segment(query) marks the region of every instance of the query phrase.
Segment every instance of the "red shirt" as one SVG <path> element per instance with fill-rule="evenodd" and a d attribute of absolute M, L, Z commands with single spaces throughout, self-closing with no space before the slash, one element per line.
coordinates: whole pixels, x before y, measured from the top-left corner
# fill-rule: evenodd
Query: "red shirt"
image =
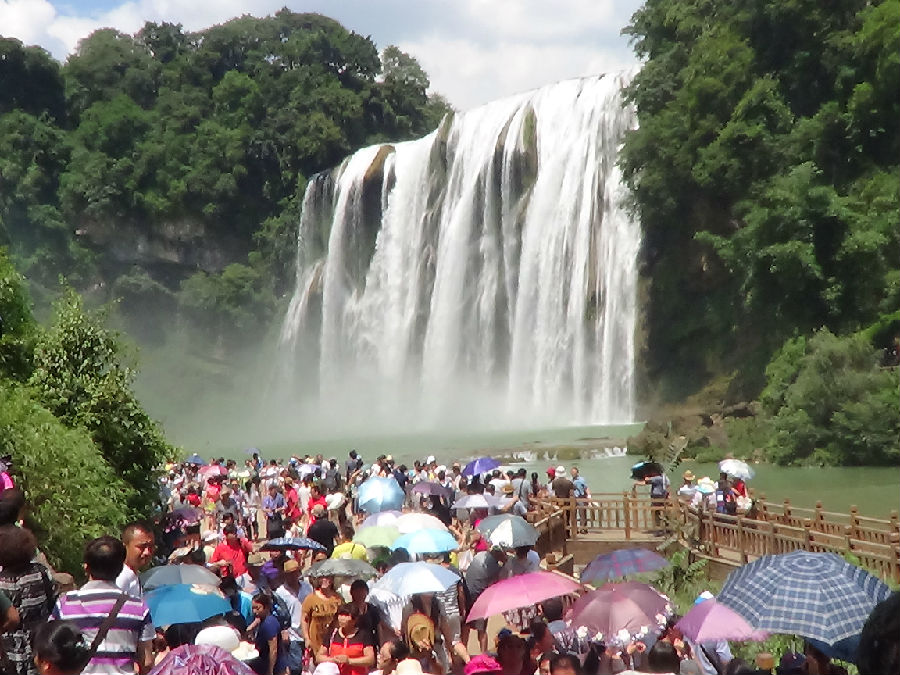
<path fill-rule="evenodd" d="M 327 503 L 324 496 L 320 495 L 318 498 L 314 499 L 310 498 L 307 509 L 310 515 L 313 509 L 316 505 L 321 505 L 327 512 Z"/>
<path fill-rule="evenodd" d="M 300 516 L 299 499 L 297 492 L 292 486 L 291 488 L 285 491 L 285 497 L 287 506 L 286 511 L 287 517 L 293 520 L 297 520 Z"/>
<path fill-rule="evenodd" d="M 227 540 L 222 542 L 215 549 L 209 562 L 214 563 L 220 561 L 224 561 L 228 562 L 231 570 L 231 575 L 238 577 L 242 575 L 248 571 L 247 562 L 247 554 L 252 551 L 252 545 L 245 539 L 239 539 L 234 545 L 230 545 Z"/>

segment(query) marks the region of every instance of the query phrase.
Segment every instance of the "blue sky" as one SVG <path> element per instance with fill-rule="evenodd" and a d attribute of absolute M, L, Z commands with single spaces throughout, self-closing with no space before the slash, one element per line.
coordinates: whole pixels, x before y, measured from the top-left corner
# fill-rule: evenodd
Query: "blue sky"
<path fill-rule="evenodd" d="M 79 40 L 97 28 L 111 26 L 128 33 L 136 32 L 146 20 L 181 23 L 189 30 L 197 30 L 245 13 L 263 17 L 285 6 L 295 11 L 317 12 L 333 17 L 354 31 L 371 36 L 380 49 L 394 43 L 417 58 L 431 77 L 432 90 L 446 95 L 456 108 L 465 109 L 507 95 L 567 78 L 618 70 L 637 63 L 626 39 L 619 34 L 641 2 L 634 0 L 202 0 L 0 0 L 0 35 L 19 38 L 27 44 L 39 44 L 63 61 L 76 47 Z"/>

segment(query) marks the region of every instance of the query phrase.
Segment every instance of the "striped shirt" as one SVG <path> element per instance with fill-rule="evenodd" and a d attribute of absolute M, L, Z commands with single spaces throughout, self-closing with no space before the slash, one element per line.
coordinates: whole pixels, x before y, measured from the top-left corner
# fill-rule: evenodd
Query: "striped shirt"
<path fill-rule="evenodd" d="M 134 675 L 134 664 L 136 660 L 138 643 L 153 640 L 155 633 L 147 605 L 141 600 L 129 596 L 89 664 L 83 671 L 83 675 Z M 52 614 L 53 618 L 74 622 L 89 642 L 93 641 L 103 621 L 109 614 L 122 592 L 110 581 L 90 581 L 78 590 L 63 594 L 58 600 Z"/>

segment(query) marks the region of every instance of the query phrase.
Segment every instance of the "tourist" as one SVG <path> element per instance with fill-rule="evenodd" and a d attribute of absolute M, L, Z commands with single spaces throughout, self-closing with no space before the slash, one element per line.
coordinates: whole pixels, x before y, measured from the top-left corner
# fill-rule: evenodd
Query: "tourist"
<path fill-rule="evenodd" d="M 891 596 L 877 605 L 871 612 L 863 627 L 857 652 L 857 664 L 859 672 L 864 675 L 882 673 L 900 673 L 900 592 L 894 592 Z"/>
<path fill-rule="evenodd" d="M 311 514 L 313 521 L 307 530 L 306 536 L 325 547 L 327 555 L 330 557 L 335 547 L 335 539 L 339 536 L 339 531 L 337 525 L 329 519 L 325 517 L 326 509 L 320 504 L 316 504 L 312 509 Z"/>
<path fill-rule="evenodd" d="M 569 627 L 563 619 L 564 612 L 562 598 L 557 597 L 544 600 L 540 606 L 540 612 L 543 616 L 554 638 L 556 650 L 561 653 L 584 653 L 587 648 L 587 644 L 579 638 L 575 630 Z"/>
<path fill-rule="evenodd" d="M 464 675 L 500 675 L 501 667 L 499 663 L 491 656 L 485 653 L 473 656 L 464 668 Z"/>
<path fill-rule="evenodd" d="M 350 592 L 351 603 L 358 611 L 358 625 L 360 629 L 371 633 L 376 642 L 380 645 L 379 634 L 382 619 L 380 609 L 366 600 L 369 594 L 369 585 L 362 579 L 355 579 L 350 586 Z"/>
<path fill-rule="evenodd" d="M 590 498 L 590 493 L 585 480 L 580 474 L 577 466 L 573 466 L 570 471 L 571 478 L 574 488 L 574 496 L 577 498 Z"/>
<path fill-rule="evenodd" d="M 350 604 L 343 604 L 336 610 L 337 624 L 327 642 L 319 646 L 318 653 L 318 663 L 333 662 L 338 665 L 340 675 L 366 675 L 375 664 L 375 640 L 370 632 L 360 628 L 358 623 L 359 615 L 358 608 Z"/>
<path fill-rule="evenodd" d="M 554 496 L 561 499 L 568 499 L 572 497 L 574 493 L 574 485 L 571 480 L 567 477 L 564 465 L 558 465 L 555 470 L 554 477 L 552 481 L 552 488 Z"/>
<path fill-rule="evenodd" d="M 142 600 L 122 594 L 115 581 L 121 573 L 126 557 L 126 549 L 120 540 L 110 536 L 102 536 L 89 542 L 85 548 L 84 563 L 88 581 L 80 589 L 63 594 L 58 600 L 51 615 L 54 619 L 72 621 L 84 632 L 86 639 L 93 641 L 97 638 L 98 632 L 109 616 L 114 616 L 105 635 L 101 635 L 96 654 L 82 672 L 86 675 L 134 675 L 136 667 L 139 675 L 147 673 L 153 665 L 152 643 L 155 634 L 148 607 Z"/>
<path fill-rule="evenodd" d="M 528 474 L 526 469 L 520 468 L 515 477 L 511 482 L 512 489 L 513 494 L 518 501 L 523 511 L 528 511 L 531 507 L 531 501 L 537 494 L 534 488 L 534 480 L 528 480 Z M 536 473 L 534 477 L 536 480 Z"/>
<path fill-rule="evenodd" d="M 523 675 L 527 672 L 526 645 L 526 641 L 518 635 L 505 628 L 498 637 L 496 653 L 497 653 L 497 660 L 501 667 L 501 671 L 502 675 Z"/>
<path fill-rule="evenodd" d="M 847 669 L 831 662 L 831 658 L 824 653 L 809 642 L 805 642 L 804 647 L 804 653 L 806 661 L 805 666 L 805 673 L 808 675 L 847 675 Z"/>
<path fill-rule="evenodd" d="M 408 604 L 403 611 L 401 623 L 401 634 L 406 641 L 410 653 L 410 657 L 419 661 L 425 671 L 429 673 L 449 671 L 450 657 L 447 651 L 448 647 L 452 650 L 455 646 L 448 619 L 443 610 L 440 602 L 434 593 L 421 593 L 412 595 Z"/>
<path fill-rule="evenodd" d="M 126 550 L 126 559 L 121 573 L 116 580 L 116 585 L 124 592 L 135 598 L 142 598 L 142 589 L 137 573 L 147 567 L 152 560 L 155 549 L 155 540 L 153 531 L 147 523 L 133 522 L 125 527 L 122 532 L 121 538 Z"/>
<path fill-rule="evenodd" d="M 276 483 L 272 482 L 268 489 L 268 494 L 262 499 L 262 508 L 266 518 L 266 537 L 269 539 L 284 537 L 284 514 L 286 507 L 286 502 Z"/>
<path fill-rule="evenodd" d="M 533 620 L 529 627 L 529 634 L 526 645 L 526 663 L 523 672 L 532 675 L 537 673 L 540 669 L 540 664 L 542 655 L 552 652 L 555 643 L 554 636 L 545 622 L 540 620 Z M 547 668 L 549 668 L 549 658 L 548 660 Z"/>
<path fill-rule="evenodd" d="M 290 559 L 283 564 L 282 581 L 275 593 L 290 613 L 291 623 L 288 633 L 287 656 L 287 667 L 291 675 L 296 675 L 302 670 L 302 663 L 304 643 L 302 623 L 302 603 L 309 594 L 313 592 L 312 586 L 301 577 L 300 570 L 300 565 L 296 560 Z"/>
<path fill-rule="evenodd" d="M 320 649 L 332 630 L 338 608 L 342 603 L 342 599 L 333 588 L 334 580 L 332 576 L 312 577 L 311 582 L 314 590 L 304 600 L 301 607 L 302 613 L 302 630 L 307 649 L 315 660 Z"/>
<path fill-rule="evenodd" d="M 550 660 L 549 669 L 551 675 L 583 675 L 583 669 L 580 661 L 575 654 L 567 653 L 555 654 Z"/>
<path fill-rule="evenodd" d="M 241 588 L 246 587 L 251 581 L 247 561 L 247 557 L 253 550 L 252 546 L 247 539 L 239 538 L 237 528 L 233 523 L 224 527 L 224 540 L 214 550 L 209 562 L 210 566 L 218 569 L 220 576 L 232 576 Z"/>
<path fill-rule="evenodd" d="M 377 670 L 373 671 L 370 675 L 392 675 L 400 661 L 407 659 L 409 655 L 409 651 L 404 641 L 400 639 L 392 639 L 383 643 L 376 656 L 376 662 Z"/>
<path fill-rule="evenodd" d="M 75 624 L 67 621 L 51 621 L 37 626 L 32 637 L 32 646 L 36 668 L 39 675 L 80 675 L 90 659 L 90 646 L 85 637 Z"/>
<path fill-rule="evenodd" d="M 277 618 L 272 615 L 273 602 L 271 596 L 264 593 L 259 593 L 253 597 L 252 610 L 255 618 L 247 629 L 251 634 L 255 634 L 254 645 L 258 653 L 257 657 L 248 663 L 257 675 L 283 675 L 287 669 L 287 655 L 280 636 L 280 626 Z"/>
<path fill-rule="evenodd" d="M 697 486 L 694 484 L 695 476 L 692 471 L 686 470 L 683 474 L 683 484 L 679 487 L 678 494 L 679 498 L 689 502 L 693 500 L 694 496 L 697 492 Z"/>
<path fill-rule="evenodd" d="M 14 613 L 10 612 L 8 606 L 4 614 L 4 622 L 7 626 L 2 635 L 2 647 L 10 675 L 32 675 L 36 672 L 30 639 L 32 629 L 47 620 L 55 601 L 54 584 L 47 568 L 34 560 L 37 550 L 36 538 L 30 530 L 14 525 L 3 525 L 0 530 L 0 590 L 11 604 Z"/>
<path fill-rule="evenodd" d="M 479 552 L 475 554 L 466 571 L 464 578 L 467 591 L 467 606 L 472 607 L 482 592 L 499 579 L 501 569 L 507 558 L 505 551 L 500 546 L 493 546 L 489 550 Z M 486 619 L 478 619 L 466 623 L 462 633 L 462 644 L 468 644 L 468 633 L 471 628 L 477 631 L 479 645 L 482 652 L 487 650 Z"/>

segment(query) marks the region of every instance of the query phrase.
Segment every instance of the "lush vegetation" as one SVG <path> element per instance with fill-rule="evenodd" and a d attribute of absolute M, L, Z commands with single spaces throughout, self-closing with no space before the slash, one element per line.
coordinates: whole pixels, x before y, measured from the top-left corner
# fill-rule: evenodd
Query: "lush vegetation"
<path fill-rule="evenodd" d="M 4 252 L 0 251 L 0 316 L 3 320 L 0 342 L 0 453 L 12 455 L 15 478 L 25 491 L 42 547 L 53 564 L 76 574 L 80 568 L 84 539 L 115 532 L 132 517 L 147 517 L 158 500 L 157 466 L 174 452 L 135 399 L 130 387 L 133 371 L 124 363 L 122 346 L 117 337 L 102 326 L 102 316 L 85 312 L 80 299 L 71 290 L 59 301 L 53 323 L 46 329 L 33 319 L 23 278 L 15 270 Z"/>
<path fill-rule="evenodd" d="M 649 283 L 645 319 L 647 380 L 663 402 L 681 400 L 723 375 L 730 379 L 724 402 L 755 399 L 765 387 L 769 455 L 778 460 L 841 463 L 897 462 L 899 445 L 896 373 L 878 372 L 876 350 L 890 348 L 900 332 L 900 247 L 898 165 L 900 161 L 900 96 L 896 85 L 900 78 L 900 1 L 818 3 L 810 0 L 734 3 L 717 0 L 646 1 L 626 30 L 645 63 L 628 94 L 638 109 L 640 127 L 626 139 L 622 161 L 644 229 L 642 260 Z"/>
<path fill-rule="evenodd" d="M 403 140 L 432 130 L 449 108 L 439 96 L 428 96 L 429 78 L 414 59 L 391 45 L 379 53 L 374 42 L 321 15 L 294 13 L 286 9 L 266 18 L 241 17 L 196 33 L 185 32 L 180 25 L 148 23 L 134 36 L 103 28 L 84 39 L 62 67 L 41 49 L 0 38 L 0 235 L 41 299 L 63 274 L 71 285 L 106 300 L 118 297 L 129 328 L 156 340 L 162 336 L 147 323 L 148 309 L 181 309 L 184 319 L 203 322 L 204 332 L 247 339 L 261 336 L 289 280 L 296 243 L 296 217 L 307 176 L 338 164 L 351 151 L 378 140 Z"/>

